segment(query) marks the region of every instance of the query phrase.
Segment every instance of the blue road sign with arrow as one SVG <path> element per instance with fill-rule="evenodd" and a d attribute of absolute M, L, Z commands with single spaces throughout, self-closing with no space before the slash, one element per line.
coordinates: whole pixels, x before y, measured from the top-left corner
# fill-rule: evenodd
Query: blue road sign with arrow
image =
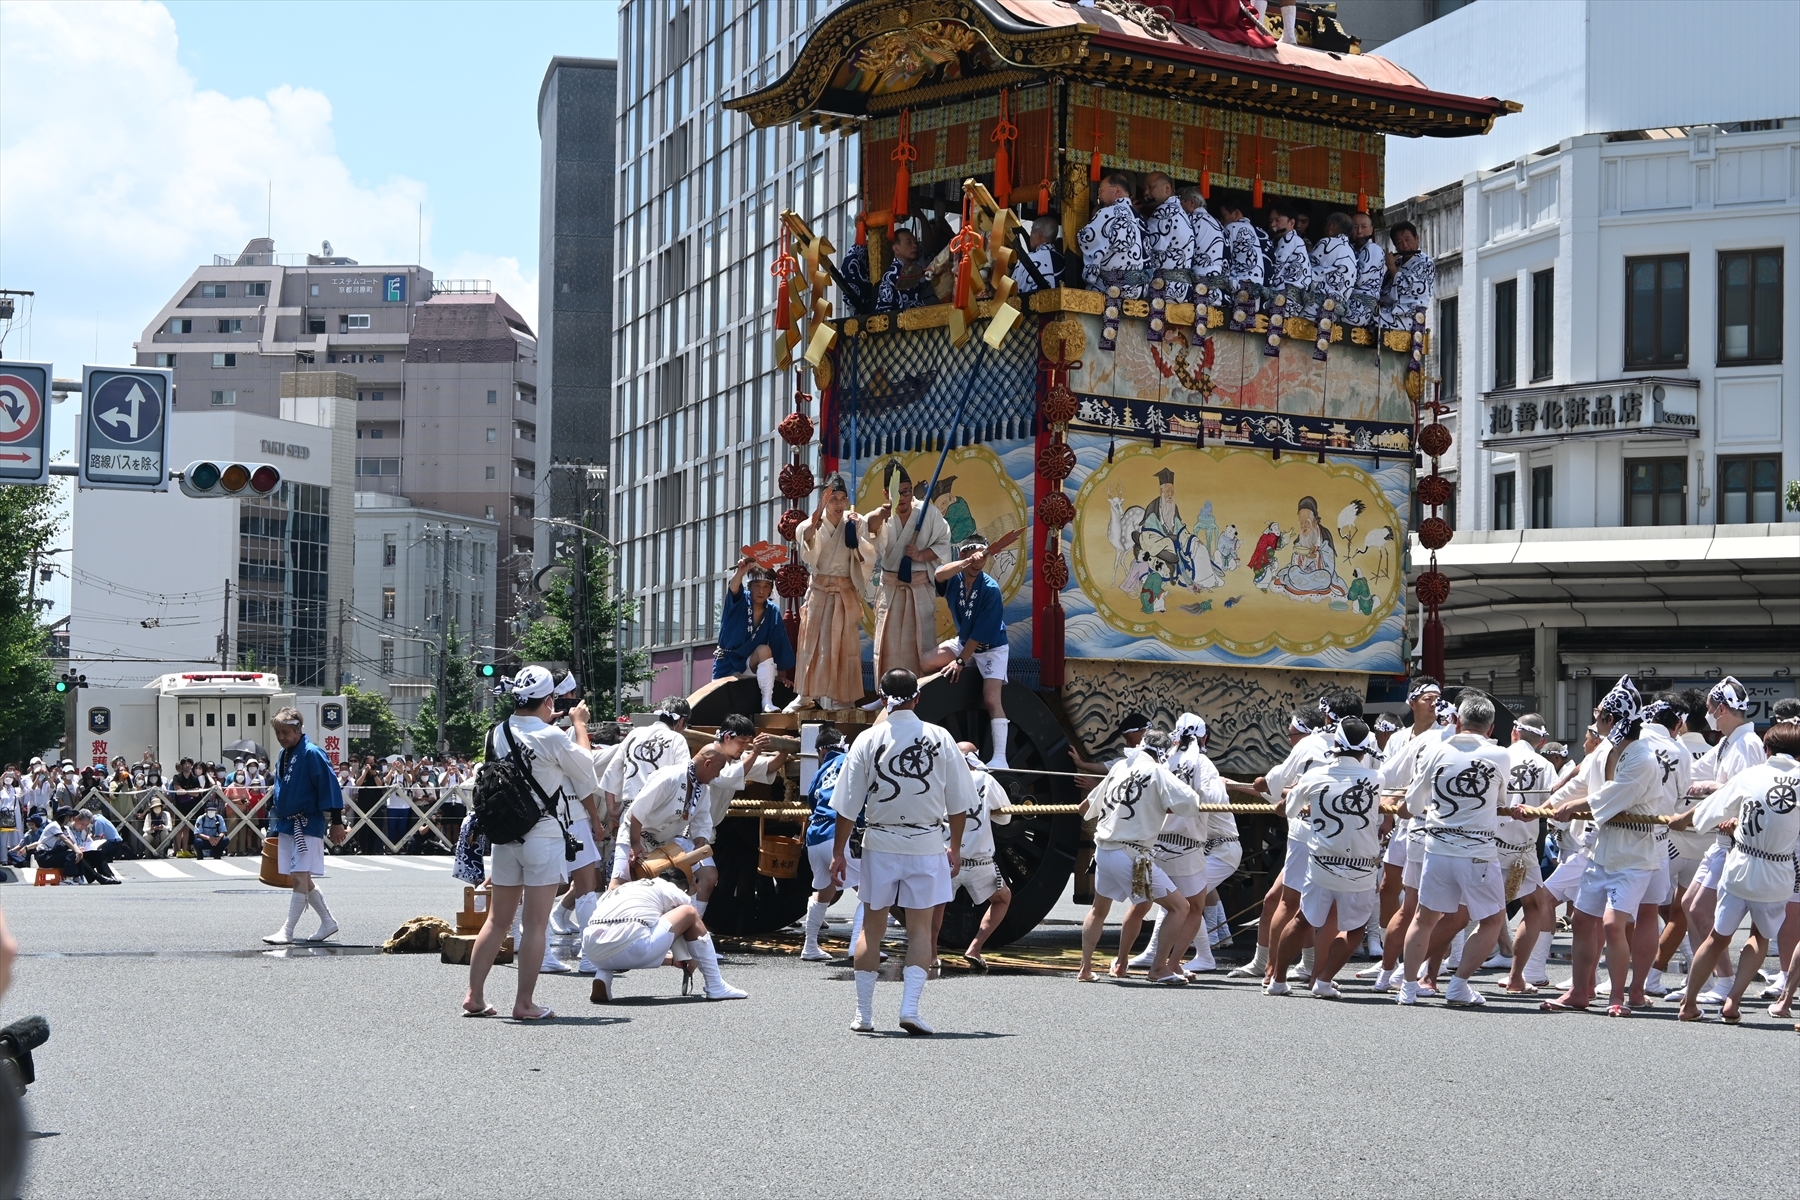
<path fill-rule="evenodd" d="M 150 368 L 111 368 L 88 366 L 84 368 L 84 408 L 79 482 L 82 487 L 161 491 L 167 488 L 168 413 L 173 395 L 172 370 Z"/>
<path fill-rule="evenodd" d="M 48 478 L 48 429 L 52 364 L 0 361 L 0 483 L 44 484 Z"/>

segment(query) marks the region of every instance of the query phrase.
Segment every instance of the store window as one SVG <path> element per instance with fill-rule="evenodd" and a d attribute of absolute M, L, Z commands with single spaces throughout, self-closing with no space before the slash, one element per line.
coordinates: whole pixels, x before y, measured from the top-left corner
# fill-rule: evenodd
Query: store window
<path fill-rule="evenodd" d="M 1633 526 L 1660 526 L 1685 524 L 1686 513 L 1685 504 L 1687 477 L 1687 460 L 1683 458 L 1632 459 L 1626 461 L 1626 524 Z"/>
<path fill-rule="evenodd" d="M 1778 500 L 1781 481 L 1780 460 L 1773 456 L 1721 458 L 1718 473 L 1720 496 L 1719 522 L 1725 524 L 1773 523 L 1781 520 Z"/>

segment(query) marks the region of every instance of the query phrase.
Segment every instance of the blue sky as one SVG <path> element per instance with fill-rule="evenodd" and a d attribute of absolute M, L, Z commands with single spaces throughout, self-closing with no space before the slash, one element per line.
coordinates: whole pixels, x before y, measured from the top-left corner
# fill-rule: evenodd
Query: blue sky
<path fill-rule="evenodd" d="M 615 0 L 557 3 L 218 2 L 115 0 L 107 3 L 0 2 L 0 286 L 36 292 L 5 341 L 5 356 L 54 362 L 58 377 L 77 377 L 82 363 L 130 363 L 133 343 L 193 268 L 264 233 L 273 182 L 273 236 L 283 252 L 314 250 L 328 237 L 338 252 L 369 263 L 417 260 L 423 210 L 423 265 L 448 278 L 486 278 L 535 324 L 539 187 L 538 90 L 552 56 L 614 57 L 618 41 Z M 78 414 L 72 401 L 52 410 L 54 441 L 68 447 Z M 66 612 L 66 580 L 52 592 Z"/>

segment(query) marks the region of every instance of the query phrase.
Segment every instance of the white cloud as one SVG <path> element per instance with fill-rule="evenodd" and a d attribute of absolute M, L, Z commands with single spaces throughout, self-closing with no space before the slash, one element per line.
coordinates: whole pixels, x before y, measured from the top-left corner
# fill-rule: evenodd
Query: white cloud
<path fill-rule="evenodd" d="M 484 255 L 466 252 L 456 256 L 446 265 L 431 264 L 436 279 L 443 280 L 489 280 L 494 291 L 498 293 L 524 317 L 535 333 L 539 331 L 537 321 L 538 299 L 538 276 L 536 272 L 525 273 L 516 257 Z"/>

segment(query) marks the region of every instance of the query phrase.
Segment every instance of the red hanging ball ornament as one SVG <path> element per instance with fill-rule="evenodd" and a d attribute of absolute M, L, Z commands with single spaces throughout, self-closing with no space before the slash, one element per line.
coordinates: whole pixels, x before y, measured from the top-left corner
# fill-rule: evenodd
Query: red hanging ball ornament
<path fill-rule="evenodd" d="M 1064 442 L 1059 441 L 1051 444 L 1041 451 L 1037 460 L 1037 468 L 1040 475 L 1049 481 L 1058 482 L 1069 477 L 1076 464 L 1076 457 L 1072 449 Z"/>
<path fill-rule="evenodd" d="M 807 514 L 802 510 L 795 508 L 784 511 L 778 522 L 777 531 L 782 540 L 793 540 L 799 527 L 807 519 Z"/>
<path fill-rule="evenodd" d="M 1045 554 L 1042 564 L 1042 574 L 1045 585 L 1053 590 L 1060 591 L 1069 582 L 1069 571 L 1066 558 L 1059 554 Z"/>
<path fill-rule="evenodd" d="M 775 582 L 778 594 L 787 599 L 797 599 L 805 594 L 809 578 L 809 572 L 805 566 L 798 563 L 790 562 L 777 569 Z"/>
<path fill-rule="evenodd" d="M 1050 425 L 1064 424 L 1074 419 L 1079 411 L 1078 401 L 1073 392 L 1064 384 L 1059 383 L 1052 386 L 1046 395 L 1041 405 L 1041 412 L 1044 419 Z"/>
<path fill-rule="evenodd" d="M 783 440 L 789 445 L 798 447 L 808 444 L 812 439 L 814 431 L 814 424 L 810 417 L 800 412 L 792 412 L 782 419 L 778 426 L 778 431 Z"/>
<path fill-rule="evenodd" d="M 1441 549 L 1453 539 L 1453 530 L 1448 521 L 1441 517 L 1431 516 L 1421 522 L 1418 531 L 1419 540 L 1424 547 L 1433 551 Z"/>
<path fill-rule="evenodd" d="M 807 498 L 815 489 L 815 479 L 810 467 L 801 463 L 791 463 L 782 467 L 778 477 L 779 489 L 783 497 L 795 502 Z"/>
<path fill-rule="evenodd" d="M 1442 457 L 1450 450 L 1452 443 L 1452 435 L 1445 425 L 1435 422 L 1423 427 L 1419 433 L 1419 447 L 1429 457 Z"/>
<path fill-rule="evenodd" d="M 1415 582 L 1415 592 L 1421 604 L 1430 607 L 1441 606 L 1448 598 L 1450 591 L 1450 580 L 1444 573 L 1436 571 L 1428 571 L 1421 574 Z"/>
<path fill-rule="evenodd" d="M 1075 516 L 1074 507 L 1070 499 L 1061 490 L 1046 493 L 1037 503 L 1037 515 L 1040 522 L 1049 527 L 1058 528 L 1070 524 Z"/>
<path fill-rule="evenodd" d="M 1441 475 L 1433 475 L 1419 479 L 1417 488 L 1420 505 L 1433 508 L 1441 507 L 1449 503 L 1453 495 L 1453 485 Z"/>

